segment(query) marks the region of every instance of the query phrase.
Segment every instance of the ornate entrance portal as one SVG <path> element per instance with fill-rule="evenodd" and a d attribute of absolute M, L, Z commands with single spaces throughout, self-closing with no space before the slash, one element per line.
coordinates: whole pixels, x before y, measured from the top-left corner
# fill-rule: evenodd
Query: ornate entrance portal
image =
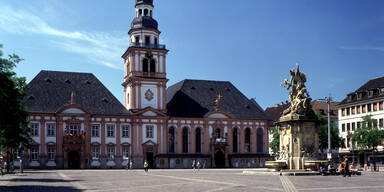
<path fill-rule="evenodd" d="M 219 168 L 224 168 L 225 166 L 225 156 L 224 152 L 220 149 L 217 149 L 214 156 L 215 164 L 216 167 Z"/>
<path fill-rule="evenodd" d="M 80 167 L 80 153 L 77 151 L 72 151 L 68 152 L 68 168 L 71 169 L 79 169 Z"/>

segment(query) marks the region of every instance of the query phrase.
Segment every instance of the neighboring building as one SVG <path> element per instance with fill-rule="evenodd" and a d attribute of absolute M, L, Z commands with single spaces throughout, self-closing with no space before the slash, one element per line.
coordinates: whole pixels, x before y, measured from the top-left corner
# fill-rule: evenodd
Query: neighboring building
<path fill-rule="evenodd" d="M 351 138 L 356 128 L 360 127 L 361 123 L 363 117 L 367 115 L 372 115 L 372 118 L 377 120 L 379 128 L 384 128 L 384 86 L 384 77 L 380 77 L 378 78 L 372 79 L 353 92 L 348 94 L 346 98 L 338 105 L 339 115 L 339 128 L 340 134 L 343 138 L 345 143 L 346 148 L 340 149 L 340 152 L 348 153 L 355 150 L 355 145 L 352 145 Z M 383 146 L 379 146 L 379 151 L 383 151 Z M 359 161 L 363 163 L 363 157 L 359 157 Z M 381 157 L 384 161 L 384 154 L 381 154 Z M 364 159 L 364 163 L 365 162 L 370 159 Z M 378 157 L 380 158 L 380 154 Z"/>
<path fill-rule="evenodd" d="M 228 81 L 184 80 L 167 88 L 166 64 L 167 48 L 159 43 L 160 34 L 157 21 L 152 18 L 154 5 L 152 0 L 136 0 L 136 15 L 129 32 L 131 44 L 123 55 L 124 63 L 124 104 L 120 103 L 93 74 L 50 71 L 41 71 L 28 85 L 28 94 L 23 102 L 30 114 L 29 119 L 34 143 L 25 156 L 27 166 L 33 168 L 120 168 L 127 165 L 128 159 L 133 161 L 134 168 L 142 168 L 144 160 L 148 161 L 150 167 L 161 168 L 190 168 L 193 160 L 198 160 L 206 167 L 262 167 L 268 157 L 268 137 L 267 126 L 269 119 L 254 99 L 247 98 Z"/>

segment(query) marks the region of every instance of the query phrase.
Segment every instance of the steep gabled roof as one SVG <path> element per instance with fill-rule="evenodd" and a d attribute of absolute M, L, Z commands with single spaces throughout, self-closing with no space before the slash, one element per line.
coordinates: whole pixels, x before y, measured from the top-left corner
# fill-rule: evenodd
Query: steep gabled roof
<path fill-rule="evenodd" d="M 213 104 L 218 94 L 223 96 L 220 104 L 219 109 L 231 115 L 232 118 L 247 119 L 270 120 L 255 100 L 249 99 L 245 96 L 234 86 L 229 81 L 224 81 L 191 80 L 187 79 L 173 85 L 167 89 L 167 106 L 168 114 L 172 117 L 190 117 L 201 118 L 209 112 L 214 110 Z"/>
<path fill-rule="evenodd" d="M 343 99 L 339 105 L 342 105 L 359 101 L 363 101 L 368 99 L 379 98 L 384 97 L 384 76 L 382 77 L 380 77 L 372 79 L 367 82 L 360 87 L 355 91 L 353 93 L 349 93 L 345 99 Z M 371 90 L 372 94 L 370 97 L 368 93 L 369 93 Z M 358 98 L 358 94 L 360 94 L 361 98 Z"/>
<path fill-rule="evenodd" d="M 89 73 L 61 72 L 57 71 L 41 71 L 27 86 L 27 95 L 23 101 L 26 107 L 28 112 L 45 113 L 56 113 L 61 108 L 67 105 L 71 104 L 71 93 L 74 93 L 75 104 L 85 109 L 88 113 L 96 115 L 128 115 L 130 114 L 126 109 L 113 95 L 93 74 Z"/>

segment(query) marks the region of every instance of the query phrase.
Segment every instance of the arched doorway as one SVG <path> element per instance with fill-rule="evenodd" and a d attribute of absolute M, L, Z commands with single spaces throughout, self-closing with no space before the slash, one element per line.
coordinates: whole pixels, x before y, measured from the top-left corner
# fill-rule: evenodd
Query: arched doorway
<path fill-rule="evenodd" d="M 214 159 L 215 161 L 215 166 L 218 168 L 224 168 L 225 166 L 225 156 L 224 152 L 220 149 L 218 149 L 215 153 Z"/>
<path fill-rule="evenodd" d="M 68 154 L 68 168 L 71 169 L 79 169 L 80 167 L 80 155 L 78 151 L 70 151 Z"/>

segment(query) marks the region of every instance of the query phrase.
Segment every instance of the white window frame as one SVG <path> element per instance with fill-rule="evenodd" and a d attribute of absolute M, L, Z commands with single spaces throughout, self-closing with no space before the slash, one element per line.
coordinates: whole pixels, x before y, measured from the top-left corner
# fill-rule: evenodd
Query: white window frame
<path fill-rule="evenodd" d="M 130 137 L 130 126 L 128 125 L 122 125 L 121 128 L 121 133 L 122 137 L 128 137 L 126 138 Z"/>
<path fill-rule="evenodd" d="M 30 124 L 31 132 L 31 136 L 35 137 L 39 136 L 39 130 L 40 124 L 38 123 L 32 123 Z"/>
<path fill-rule="evenodd" d="M 100 125 L 98 124 L 92 124 L 91 131 L 91 137 L 100 137 Z"/>
<path fill-rule="evenodd" d="M 130 153 L 129 146 L 123 146 L 122 148 L 122 152 L 123 158 L 129 158 Z"/>
<path fill-rule="evenodd" d="M 70 124 L 69 127 L 69 133 L 74 135 L 78 135 L 79 133 L 79 125 L 77 124 Z"/>
<path fill-rule="evenodd" d="M 56 156 L 56 146 L 49 146 L 51 145 L 47 146 L 47 150 L 48 160 L 52 160 L 51 161 L 55 160 Z"/>
<path fill-rule="evenodd" d="M 113 124 L 107 124 L 107 137 L 115 137 L 115 125 Z"/>
<path fill-rule="evenodd" d="M 47 137 L 55 137 L 56 135 L 56 124 L 54 123 L 48 123 L 46 124 L 47 128 Z"/>
<path fill-rule="evenodd" d="M 152 125 L 146 125 L 146 138 L 154 138 L 154 126 Z"/>
<path fill-rule="evenodd" d="M 96 145 L 93 145 L 91 148 L 91 154 L 93 158 L 99 158 L 100 154 L 100 146 Z"/>
<path fill-rule="evenodd" d="M 113 161 L 115 157 L 115 146 L 108 146 L 107 149 L 107 157 L 109 161 Z"/>
<path fill-rule="evenodd" d="M 30 150 L 31 157 L 31 161 L 38 161 L 39 159 L 39 147 L 32 147 Z"/>

